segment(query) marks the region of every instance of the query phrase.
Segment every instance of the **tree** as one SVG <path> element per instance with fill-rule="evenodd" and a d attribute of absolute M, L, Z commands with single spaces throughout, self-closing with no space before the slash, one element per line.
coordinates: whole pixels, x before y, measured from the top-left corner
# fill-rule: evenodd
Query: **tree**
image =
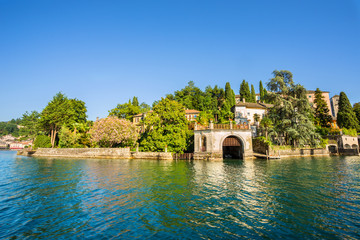
<path fill-rule="evenodd" d="M 227 82 L 225 86 L 225 97 L 226 101 L 230 104 L 231 107 L 235 105 L 236 100 L 235 99 L 235 94 L 233 90 L 232 90 L 229 82 Z"/>
<path fill-rule="evenodd" d="M 0 136 L 2 136 L 10 134 L 15 137 L 17 137 L 19 134 L 19 130 L 17 126 L 17 124 L 12 121 L 8 121 L 10 122 L 0 122 Z"/>
<path fill-rule="evenodd" d="M 340 92 L 339 105 L 339 110 L 337 116 L 337 123 L 340 128 L 355 129 L 359 131 L 360 131 L 359 124 L 359 122 L 353 110 L 349 100 L 344 92 Z"/>
<path fill-rule="evenodd" d="M 65 127 L 67 126 L 62 126 L 62 127 L 59 132 L 59 147 L 62 148 L 72 148 L 77 147 L 76 144 L 80 137 L 81 136 L 74 131 L 73 133 L 69 128 Z"/>
<path fill-rule="evenodd" d="M 220 113 L 220 117 L 222 121 L 228 121 L 229 119 L 233 119 L 233 115 L 234 115 L 231 110 L 231 109 L 235 104 L 236 100 L 235 99 L 235 95 L 233 90 L 232 90 L 229 82 L 227 82 L 225 86 L 225 103 L 222 105 Z"/>
<path fill-rule="evenodd" d="M 359 103 L 355 103 L 353 107 L 353 111 L 354 111 L 359 123 L 360 123 L 360 101 Z"/>
<path fill-rule="evenodd" d="M 168 97 L 168 99 L 173 100 L 175 100 L 185 106 L 185 108 L 191 109 L 195 109 L 201 111 L 205 110 L 204 105 L 204 93 L 197 87 L 195 85 L 193 81 L 190 81 L 186 87 L 178 91 L 175 91 L 173 99 Z"/>
<path fill-rule="evenodd" d="M 138 104 L 137 98 L 135 97 L 134 96 L 133 103 L 129 100 L 128 102 L 123 104 L 119 104 L 113 109 L 109 111 L 109 116 L 115 116 L 119 118 L 123 118 L 128 120 L 131 121 L 133 120 L 133 116 L 137 114 L 141 113 L 141 107 L 137 105 L 135 105 L 132 103 Z"/>
<path fill-rule="evenodd" d="M 101 119 L 95 122 L 89 132 L 91 136 L 91 141 L 101 147 L 121 147 L 134 146 L 138 138 L 138 132 L 135 125 L 129 121 L 125 119 L 120 119 L 115 116 L 109 116 L 109 117 Z"/>
<path fill-rule="evenodd" d="M 187 145 L 186 139 L 189 134 L 188 126 L 188 122 L 185 117 L 185 111 L 183 105 L 175 101 L 171 100 L 167 98 L 162 98 L 160 102 L 155 106 L 153 108 L 153 112 L 149 113 L 144 120 L 144 123 L 146 127 L 144 134 L 141 137 L 140 144 L 140 148 L 144 151 L 153 151 L 151 152 L 165 151 L 166 146 L 170 152 L 175 152 L 182 153 L 186 149 Z"/>
<path fill-rule="evenodd" d="M 249 102 L 251 98 L 251 95 L 248 83 L 244 80 L 243 81 L 240 86 L 240 90 L 239 92 L 241 100 L 245 99 L 246 102 Z"/>
<path fill-rule="evenodd" d="M 44 109 L 41 114 L 39 121 L 39 125 L 41 129 L 50 134 L 51 144 L 54 148 L 57 134 L 63 125 L 67 126 L 71 126 L 74 122 L 82 123 L 86 123 L 86 108 L 84 102 L 76 99 L 69 99 L 63 94 L 59 91 L 53 98 Z"/>
<path fill-rule="evenodd" d="M 137 97 L 134 96 L 132 101 L 132 105 L 135 106 L 139 106 L 139 102 Z"/>
<path fill-rule="evenodd" d="M 306 90 L 303 86 L 294 83 L 291 72 L 284 70 L 279 71 L 275 70 L 273 73 L 274 76 L 267 85 L 270 92 L 268 92 L 268 98 L 274 105 L 270 110 L 268 116 L 274 124 L 273 130 L 275 135 L 277 136 L 276 141 L 281 145 L 286 144 L 290 144 L 294 146 L 308 144 L 317 145 L 320 141 L 320 135 L 316 133 L 316 129 L 312 121 L 313 111 L 306 96 Z"/>
<path fill-rule="evenodd" d="M 144 102 L 143 101 L 140 105 L 140 109 L 141 113 L 145 113 L 151 110 L 151 109 L 150 105 L 149 105 Z"/>
<path fill-rule="evenodd" d="M 326 102 L 325 101 L 321 91 L 320 91 L 318 87 L 315 92 L 315 98 L 314 102 L 315 106 L 315 120 L 316 124 L 324 128 L 326 128 L 330 127 L 332 118 L 329 113 L 329 110 Z"/>
<path fill-rule="evenodd" d="M 260 123 L 260 127 L 265 133 L 265 137 L 267 141 L 268 139 L 268 133 L 271 128 L 273 128 L 273 123 L 270 118 L 267 117 L 263 117 L 263 118 Z"/>
<path fill-rule="evenodd" d="M 38 126 L 38 122 L 40 118 L 41 114 L 36 111 L 33 111 L 30 113 L 26 111 L 23 115 L 20 122 L 20 125 L 23 126 L 23 127 L 19 129 L 19 131 L 20 135 L 32 138 L 33 139 L 35 138 L 38 132 L 39 127 Z"/>
<path fill-rule="evenodd" d="M 265 100 L 265 94 L 264 90 L 265 90 L 263 86 L 261 79 L 259 85 L 260 100 L 262 102 L 266 101 Z"/>
<path fill-rule="evenodd" d="M 250 102 L 254 102 L 255 104 L 256 100 L 256 95 L 255 90 L 253 84 L 251 84 L 251 91 Z"/>

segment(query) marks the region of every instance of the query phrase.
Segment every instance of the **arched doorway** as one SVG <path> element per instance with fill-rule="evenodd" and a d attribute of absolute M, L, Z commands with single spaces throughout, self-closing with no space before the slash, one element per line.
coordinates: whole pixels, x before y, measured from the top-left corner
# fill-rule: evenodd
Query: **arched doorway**
<path fill-rule="evenodd" d="M 223 158 L 226 159 L 243 159 L 243 145 L 241 141 L 238 137 L 232 136 L 228 136 L 230 137 L 225 138 L 222 145 L 223 154 Z"/>

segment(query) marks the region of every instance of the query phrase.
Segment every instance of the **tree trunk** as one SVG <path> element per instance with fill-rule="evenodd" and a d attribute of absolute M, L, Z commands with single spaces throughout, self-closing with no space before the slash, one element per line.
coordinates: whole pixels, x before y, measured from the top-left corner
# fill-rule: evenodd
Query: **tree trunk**
<path fill-rule="evenodd" d="M 54 148 L 55 142 L 55 140 L 57 132 L 55 129 L 52 129 L 51 132 L 51 142 L 52 148 Z"/>
<path fill-rule="evenodd" d="M 266 128 L 265 133 L 266 140 L 268 140 L 268 133 Z"/>

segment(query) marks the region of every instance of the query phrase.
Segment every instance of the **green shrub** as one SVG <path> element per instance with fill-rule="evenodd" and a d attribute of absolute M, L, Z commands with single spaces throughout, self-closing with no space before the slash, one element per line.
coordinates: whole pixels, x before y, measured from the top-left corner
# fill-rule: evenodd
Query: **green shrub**
<path fill-rule="evenodd" d="M 323 148 L 327 147 L 325 146 L 329 144 L 329 139 L 321 139 L 320 146 Z"/>
<path fill-rule="evenodd" d="M 43 135 L 38 135 L 35 139 L 34 143 L 34 147 L 35 149 L 38 148 L 50 148 L 52 147 L 51 142 L 51 140 L 49 136 Z"/>
<path fill-rule="evenodd" d="M 355 137 L 357 136 L 357 132 L 356 129 L 349 129 L 343 128 L 342 130 L 344 135 L 347 135 Z"/>

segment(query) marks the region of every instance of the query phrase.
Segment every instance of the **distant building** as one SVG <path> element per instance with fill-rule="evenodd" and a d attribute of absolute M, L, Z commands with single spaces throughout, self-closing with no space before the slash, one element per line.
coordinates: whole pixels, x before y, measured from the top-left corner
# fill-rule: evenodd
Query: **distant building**
<path fill-rule="evenodd" d="M 2 141 L 0 141 L 0 149 L 4 149 L 8 148 L 8 144 L 6 142 Z"/>
<path fill-rule="evenodd" d="M 15 150 L 19 149 L 23 149 L 27 146 L 28 147 L 32 146 L 32 141 L 22 141 L 20 142 L 16 142 L 10 143 L 9 148 Z"/>
<path fill-rule="evenodd" d="M 339 109 L 339 95 L 336 95 L 334 96 L 330 99 L 331 103 L 332 116 L 336 118 L 337 118 L 337 114 Z"/>

